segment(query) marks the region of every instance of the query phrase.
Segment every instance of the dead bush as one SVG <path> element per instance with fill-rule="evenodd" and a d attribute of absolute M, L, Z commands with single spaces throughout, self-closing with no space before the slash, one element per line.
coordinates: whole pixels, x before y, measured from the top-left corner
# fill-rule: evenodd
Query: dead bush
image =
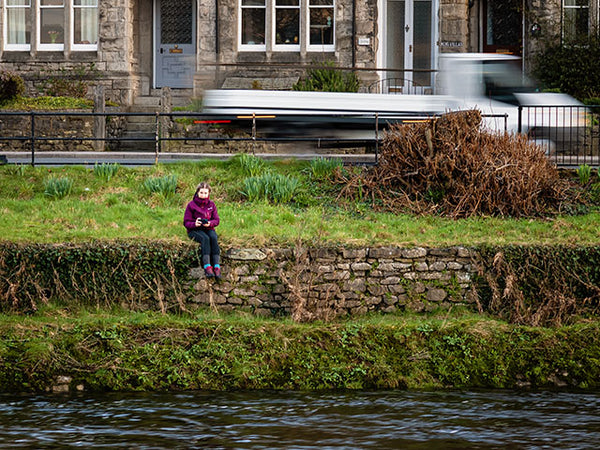
<path fill-rule="evenodd" d="M 566 199 L 572 200 L 573 196 L 568 181 L 561 180 L 557 170 L 546 157 L 543 150 L 522 136 L 490 133 L 481 130 L 481 116 L 479 111 L 473 110 L 448 114 L 422 123 L 394 125 L 384 134 L 380 164 L 360 174 L 344 174 L 340 172 L 339 180 L 344 186 L 341 194 L 353 198 L 369 196 L 375 204 L 380 204 L 386 209 L 394 211 L 407 210 L 417 213 L 434 212 L 457 218 L 481 215 L 520 217 L 545 215 L 552 211 L 559 211 Z"/>

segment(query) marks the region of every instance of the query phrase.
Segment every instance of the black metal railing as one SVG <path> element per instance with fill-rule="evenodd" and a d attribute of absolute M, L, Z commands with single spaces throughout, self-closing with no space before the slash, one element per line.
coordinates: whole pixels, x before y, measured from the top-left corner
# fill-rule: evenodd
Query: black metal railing
<path fill-rule="evenodd" d="M 154 154 L 155 164 L 167 146 L 172 146 L 169 151 L 177 151 L 177 146 L 208 144 L 212 146 L 229 142 L 246 142 L 254 152 L 261 143 L 311 143 L 324 157 L 323 149 L 328 149 L 329 153 L 336 154 L 336 148 L 364 147 L 367 153 L 373 155 L 373 163 L 377 165 L 382 132 L 391 122 L 402 121 L 399 117 L 382 116 L 378 114 L 344 115 L 327 116 L 325 127 L 320 119 L 313 117 L 311 122 L 305 117 L 292 117 L 280 122 L 271 116 L 252 114 L 243 117 L 192 112 L 148 113 L 118 112 L 35 112 L 0 112 L 0 152 L 6 151 L 30 154 L 29 164 L 36 165 L 36 155 L 51 150 L 73 151 L 82 146 L 87 150 L 97 150 L 101 151 L 122 150 L 127 144 L 143 148 L 138 151 Z M 148 128 L 145 133 L 133 136 L 125 134 L 122 122 L 132 117 L 145 118 Z M 499 118 L 507 131 L 508 115 L 492 114 L 483 116 Z M 434 120 L 436 116 L 411 116 L 410 121 Z M 306 126 L 298 129 L 298 124 Z"/>
<path fill-rule="evenodd" d="M 558 167 L 575 167 L 585 164 L 596 167 L 600 166 L 600 105 L 585 106 L 581 105 L 524 105 L 518 107 L 518 132 L 527 134 L 529 138 L 543 147 L 550 158 Z"/>

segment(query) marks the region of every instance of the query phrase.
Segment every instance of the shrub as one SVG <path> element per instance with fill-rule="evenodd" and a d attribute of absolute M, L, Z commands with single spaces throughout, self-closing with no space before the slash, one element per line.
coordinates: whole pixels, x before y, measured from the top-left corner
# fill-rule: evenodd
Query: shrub
<path fill-rule="evenodd" d="M 296 178 L 278 174 L 267 173 L 262 175 L 244 179 L 242 194 L 247 197 L 249 201 L 255 201 L 262 200 L 271 201 L 276 204 L 289 202 L 293 197 L 298 187 L 299 182 Z"/>
<path fill-rule="evenodd" d="M 547 88 L 556 88 L 581 100 L 592 97 L 600 97 L 600 40 L 598 36 L 591 35 L 582 40 L 566 44 L 560 44 L 550 45 L 534 59 L 533 73 Z"/>
<path fill-rule="evenodd" d="M 334 63 L 328 61 L 325 68 L 312 69 L 308 70 L 307 78 L 298 82 L 293 86 L 293 90 L 300 91 L 342 92 L 358 92 L 360 83 L 358 78 L 354 72 L 346 72 L 334 69 Z"/>
<path fill-rule="evenodd" d="M 175 193 L 177 185 L 177 175 L 167 175 L 162 177 L 151 177 L 147 179 L 144 183 L 144 187 L 147 192 L 151 193 L 156 193 L 161 195 L 165 197 L 169 197 Z"/>
<path fill-rule="evenodd" d="M 546 157 L 542 149 L 522 136 L 507 134 L 492 134 L 480 130 L 481 116 L 477 110 L 444 115 L 436 120 L 415 124 L 393 125 L 383 138 L 381 159 L 379 165 L 356 175 L 340 173 L 339 182 L 343 184 L 342 193 L 355 199 L 363 195 L 370 197 L 374 204 L 382 205 L 385 209 L 396 212 L 408 210 L 418 213 L 434 212 L 457 218 L 484 215 L 511 217 L 533 217 L 560 211 L 575 201 L 569 181 L 560 179 L 557 170 Z"/>
<path fill-rule="evenodd" d="M 0 102 L 11 100 L 23 95 L 25 92 L 25 84 L 22 78 L 18 75 L 12 72 L 0 70 Z"/>
<path fill-rule="evenodd" d="M 71 193 L 73 186 L 73 182 L 70 178 L 66 177 L 51 177 L 44 182 L 45 192 L 44 190 L 45 195 L 53 199 L 60 199 L 66 196 Z"/>
<path fill-rule="evenodd" d="M 96 163 L 94 166 L 93 171 L 96 176 L 106 181 L 108 181 L 117 173 L 120 166 L 117 162 L 112 164 L 108 163 L 104 163 L 100 164 Z"/>

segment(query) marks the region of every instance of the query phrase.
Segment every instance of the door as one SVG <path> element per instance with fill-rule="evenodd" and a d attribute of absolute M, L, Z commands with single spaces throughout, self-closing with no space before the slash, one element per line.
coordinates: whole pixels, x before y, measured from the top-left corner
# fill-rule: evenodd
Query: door
<path fill-rule="evenodd" d="M 486 52 L 511 54 L 521 56 L 522 52 L 522 33 L 523 23 L 522 0 L 483 0 L 483 51 Z"/>
<path fill-rule="evenodd" d="M 402 70 L 387 72 L 386 78 L 391 78 L 389 85 L 389 90 L 395 90 L 410 94 L 423 92 L 432 87 L 433 47 L 433 10 L 432 0 L 387 0 L 387 19 L 386 64 L 387 68 L 397 68 Z"/>
<path fill-rule="evenodd" d="M 196 66 L 196 47 L 195 43 L 196 29 L 196 13 L 195 0 L 155 0 L 155 87 L 189 88 L 193 87 L 193 78 Z"/>

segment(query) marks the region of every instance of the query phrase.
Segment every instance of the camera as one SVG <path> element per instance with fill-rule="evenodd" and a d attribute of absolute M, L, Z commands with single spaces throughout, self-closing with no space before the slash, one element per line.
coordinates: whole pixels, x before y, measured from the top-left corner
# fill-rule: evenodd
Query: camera
<path fill-rule="evenodd" d="M 207 225 L 209 224 L 209 220 L 207 219 L 201 218 L 200 221 L 202 225 Z"/>

